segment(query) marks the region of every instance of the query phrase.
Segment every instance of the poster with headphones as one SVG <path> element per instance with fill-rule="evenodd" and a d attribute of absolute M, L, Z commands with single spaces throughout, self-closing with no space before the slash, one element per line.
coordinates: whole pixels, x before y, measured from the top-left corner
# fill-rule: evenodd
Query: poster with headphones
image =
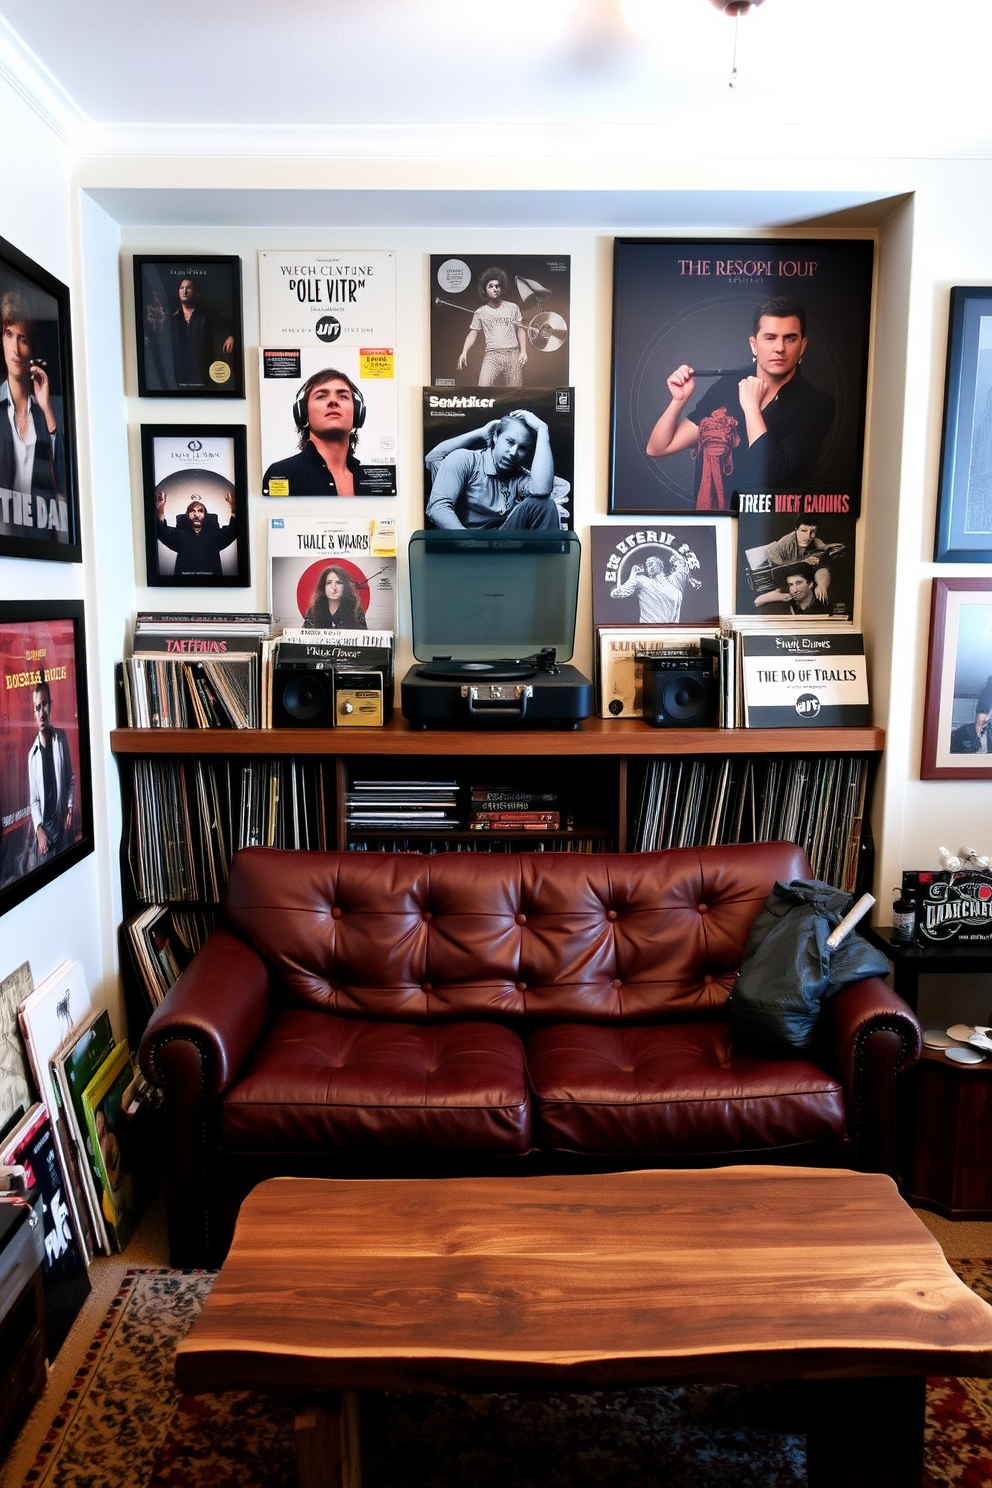
<path fill-rule="evenodd" d="M 396 494 L 397 400 L 394 367 L 395 313 L 395 253 L 383 250 L 265 252 L 259 252 L 260 332 L 260 415 L 263 496 L 390 496 Z"/>
<path fill-rule="evenodd" d="M 429 286 L 431 352 L 431 381 L 434 386 L 551 387 L 569 383 L 570 256 L 509 253 L 431 255 Z"/>
<path fill-rule="evenodd" d="M 276 632 L 291 628 L 390 631 L 396 630 L 396 542 L 394 521 L 333 515 L 313 516 L 271 516 L 268 523 L 269 606 Z"/>
<path fill-rule="evenodd" d="M 571 529 L 573 521 L 574 442 L 574 389 L 567 387 L 531 389 L 479 387 L 451 390 L 431 386 L 423 389 L 423 427 L 425 519 L 426 528 L 471 528 L 512 531 L 523 528 L 557 530 Z"/>
<path fill-rule="evenodd" d="M 849 512 L 859 512 L 866 410 L 874 244 L 869 239 L 616 239 L 614 257 L 613 388 L 609 511 L 628 514 L 705 512 L 730 514 L 736 491 L 846 494 Z"/>
<path fill-rule="evenodd" d="M 246 587 L 250 582 L 247 484 L 247 442 L 245 425 L 141 425 L 141 440 L 146 550 L 146 583 L 156 587 Z"/>

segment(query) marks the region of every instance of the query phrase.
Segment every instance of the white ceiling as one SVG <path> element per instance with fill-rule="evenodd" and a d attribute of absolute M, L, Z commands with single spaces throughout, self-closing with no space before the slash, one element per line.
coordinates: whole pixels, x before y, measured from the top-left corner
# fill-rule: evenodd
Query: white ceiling
<path fill-rule="evenodd" d="M 35 5 L 0 0 L 0 71 L 42 95 L 82 132 L 126 146 L 129 129 L 172 131 L 183 152 L 214 149 L 218 138 L 236 142 L 239 129 L 314 131 L 324 151 L 343 153 L 363 138 L 402 152 L 405 130 L 429 131 L 439 151 L 458 153 L 459 129 L 493 126 L 490 154 L 498 154 L 503 130 L 516 141 L 551 127 L 576 129 L 576 148 L 585 148 L 591 132 L 664 125 L 674 151 L 697 154 L 701 145 L 742 157 L 810 152 L 857 156 L 988 153 L 992 144 L 987 75 L 992 48 L 992 3 L 977 0 L 769 0 L 739 23 L 738 86 L 728 88 L 735 26 L 706 0 L 501 0 L 494 6 L 438 0 L 361 0 L 351 5 L 303 0 L 104 0 L 51 0 Z"/>

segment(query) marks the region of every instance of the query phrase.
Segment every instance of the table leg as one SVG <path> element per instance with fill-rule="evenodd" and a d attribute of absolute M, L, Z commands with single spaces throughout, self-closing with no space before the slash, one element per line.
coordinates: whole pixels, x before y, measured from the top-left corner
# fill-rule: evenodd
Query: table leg
<path fill-rule="evenodd" d="M 811 1384 L 807 1436 L 807 1488 L 908 1488 L 920 1488 L 923 1466 L 925 1379 L 917 1377 L 848 1378 Z"/>
<path fill-rule="evenodd" d="M 295 1426 L 299 1488 L 361 1488 L 359 1424 L 359 1396 L 351 1391 L 336 1397 L 324 1397 L 297 1412 Z"/>

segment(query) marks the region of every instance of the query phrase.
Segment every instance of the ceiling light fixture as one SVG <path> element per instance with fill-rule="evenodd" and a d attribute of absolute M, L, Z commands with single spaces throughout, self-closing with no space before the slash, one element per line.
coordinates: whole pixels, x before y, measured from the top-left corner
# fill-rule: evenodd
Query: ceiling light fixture
<path fill-rule="evenodd" d="M 746 15 L 763 2 L 763 0 L 710 0 L 717 10 L 724 14 L 733 18 L 735 26 L 734 35 L 732 68 L 728 82 L 728 88 L 735 89 L 737 80 L 737 50 L 739 22 L 742 15 Z"/>

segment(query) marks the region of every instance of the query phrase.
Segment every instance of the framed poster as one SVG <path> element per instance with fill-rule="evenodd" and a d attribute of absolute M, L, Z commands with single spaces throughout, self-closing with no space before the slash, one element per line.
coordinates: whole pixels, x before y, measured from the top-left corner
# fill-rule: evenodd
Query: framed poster
<path fill-rule="evenodd" d="M 971 562 L 992 563 L 992 287 L 951 287 L 947 360 L 934 557 L 937 562 Z"/>
<path fill-rule="evenodd" d="M 0 795 L 0 916 L 93 851 L 92 799 L 89 749 L 83 602 L 78 601 L 46 602 L 0 602 Z"/>
<path fill-rule="evenodd" d="M 574 440 L 574 390 L 569 387 L 536 389 L 481 387 L 452 391 L 430 387 L 423 389 L 423 425 L 425 528 L 522 529 L 570 530 L 573 520 Z"/>
<path fill-rule="evenodd" d="M 992 780 L 992 578 L 933 579 L 921 775 L 923 779 Z"/>
<path fill-rule="evenodd" d="M 492 254 L 431 255 L 429 284 L 431 361 L 430 379 L 433 386 L 547 387 L 569 384 L 570 255 Z"/>
<path fill-rule="evenodd" d="M 146 549 L 146 582 L 152 587 L 246 587 L 250 582 L 247 485 L 246 430 L 244 425 L 141 425 L 141 439 Z"/>
<path fill-rule="evenodd" d="M 65 286 L 7 242 L 0 238 L 0 323 L 4 364 L 0 389 L 0 556 L 81 562 L 70 328 L 69 292 Z"/>
<path fill-rule="evenodd" d="M 133 266 L 139 396 L 145 397 L 244 398 L 241 262 L 238 256 L 134 255 Z"/>
<path fill-rule="evenodd" d="M 874 245 L 868 240 L 668 240 L 618 239 L 615 244 L 610 511 L 620 513 L 729 512 L 735 491 L 776 492 L 827 503 L 818 509 L 860 511 Z"/>

